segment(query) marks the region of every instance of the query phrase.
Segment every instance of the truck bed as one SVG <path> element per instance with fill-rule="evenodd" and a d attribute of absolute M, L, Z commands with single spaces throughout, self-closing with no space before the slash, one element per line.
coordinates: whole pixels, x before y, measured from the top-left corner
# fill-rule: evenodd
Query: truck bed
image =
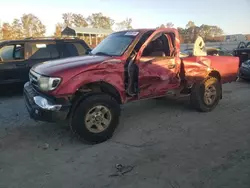
<path fill-rule="evenodd" d="M 216 70 L 220 73 L 221 77 L 221 82 L 224 83 L 235 81 L 238 73 L 239 65 L 239 59 L 238 57 L 226 56 L 211 56 L 197 57 L 194 56 L 190 57 L 186 57 L 182 58 L 182 66 L 181 68 L 185 76 L 189 82 L 192 82 L 196 80 L 200 80 L 206 77 L 207 73 L 211 68 Z"/>

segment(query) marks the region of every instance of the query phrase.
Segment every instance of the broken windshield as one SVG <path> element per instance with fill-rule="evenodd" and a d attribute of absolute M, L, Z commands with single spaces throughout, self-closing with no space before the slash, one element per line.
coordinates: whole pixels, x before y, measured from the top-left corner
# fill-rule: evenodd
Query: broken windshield
<path fill-rule="evenodd" d="M 118 56 L 121 56 L 126 50 L 133 41 L 138 33 L 139 32 L 130 32 L 122 31 L 124 32 L 120 32 L 114 33 L 110 35 L 106 38 L 97 46 L 91 51 L 91 54 L 96 55 Z"/>

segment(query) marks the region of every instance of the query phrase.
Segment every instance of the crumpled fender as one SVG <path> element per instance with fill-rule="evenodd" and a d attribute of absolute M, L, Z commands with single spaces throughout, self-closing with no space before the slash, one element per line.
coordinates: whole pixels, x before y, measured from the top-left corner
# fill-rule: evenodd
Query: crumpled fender
<path fill-rule="evenodd" d="M 205 78 L 211 73 L 216 71 L 219 75 L 221 79 L 221 84 L 228 83 L 235 81 L 238 73 L 239 62 L 239 58 L 237 57 L 225 56 L 206 56 L 204 57 L 189 57 L 183 58 L 182 64 L 184 64 L 180 66 L 183 66 L 185 71 L 184 73 L 185 77 L 189 84 L 190 83 L 195 83 L 195 82 L 203 80 Z"/>
<path fill-rule="evenodd" d="M 124 74 L 124 65 L 121 60 L 117 59 L 110 59 L 110 60 L 102 62 L 103 63 L 98 64 L 90 69 L 87 70 L 82 72 L 68 80 L 67 82 L 62 85 L 57 89 L 55 94 L 58 95 L 73 95 L 80 87 L 90 83 L 99 82 L 105 82 L 113 86 L 117 90 L 120 95 L 122 102 L 125 101 L 125 97 Z"/>
<path fill-rule="evenodd" d="M 191 85 L 197 82 L 199 82 L 205 79 L 212 70 L 211 65 L 211 61 L 205 57 L 198 57 L 192 56 L 190 57 L 186 57 L 182 59 L 180 67 L 180 74 L 183 75 L 183 76 L 189 85 Z"/>

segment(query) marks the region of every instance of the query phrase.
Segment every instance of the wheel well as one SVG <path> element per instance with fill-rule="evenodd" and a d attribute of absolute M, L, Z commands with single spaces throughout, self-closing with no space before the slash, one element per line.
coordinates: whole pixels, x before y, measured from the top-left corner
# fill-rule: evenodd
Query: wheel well
<path fill-rule="evenodd" d="M 101 81 L 99 82 L 97 82 L 89 83 L 80 87 L 76 92 L 71 98 L 70 101 L 71 99 L 72 106 L 68 115 L 68 117 L 70 120 L 73 116 L 73 114 L 78 105 L 80 101 L 89 96 L 92 95 L 103 93 L 109 94 L 111 96 L 116 100 L 118 104 L 121 104 L 122 102 L 120 94 L 116 88 L 112 85 L 108 83 Z"/>
<path fill-rule="evenodd" d="M 120 94 L 116 88 L 112 85 L 108 83 L 101 81 L 99 82 L 97 82 L 89 83 L 80 87 L 77 91 L 74 98 L 82 97 L 87 96 L 94 93 L 102 93 L 100 92 L 106 93 L 113 97 L 120 105 L 122 102 Z"/>
<path fill-rule="evenodd" d="M 220 83 L 221 81 L 221 76 L 219 72 L 214 70 L 210 72 L 208 76 L 214 77 L 218 79 Z"/>

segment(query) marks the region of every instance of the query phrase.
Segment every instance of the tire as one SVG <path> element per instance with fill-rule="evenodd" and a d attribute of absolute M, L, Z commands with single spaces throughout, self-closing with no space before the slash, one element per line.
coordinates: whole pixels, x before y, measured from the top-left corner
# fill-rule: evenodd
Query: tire
<path fill-rule="evenodd" d="M 207 112 L 211 111 L 217 106 L 219 102 L 222 97 L 222 89 L 221 84 L 216 77 L 209 77 L 202 82 L 198 84 L 195 84 L 194 88 L 192 90 L 190 98 L 191 105 L 196 109 L 201 112 Z M 205 97 L 205 88 L 209 88 L 208 87 L 214 88 L 214 89 L 216 93 L 211 103 L 212 104 L 207 104 L 204 95 Z"/>
<path fill-rule="evenodd" d="M 71 130 L 76 134 L 77 134 L 79 139 L 90 143 L 97 144 L 105 141 L 111 138 L 116 128 L 119 123 L 120 109 L 120 105 L 110 96 L 106 94 L 96 94 L 88 97 L 82 100 L 78 105 L 72 116 L 71 123 L 70 122 Z M 87 119 L 91 119 L 91 123 L 94 115 L 92 115 L 100 112 L 95 112 L 95 108 L 97 109 L 101 107 L 99 106 L 103 106 L 103 109 L 99 111 L 101 112 L 104 108 L 105 110 L 103 111 L 109 111 L 108 116 L 110 121 L 107 127 L 102 129 L 105 129 L 103 130 L 99 130 L 98 126 L 94 125 L 90 128 L 88 125 Z M 90 114 L 90 110 L 94 108 L 94 113 L 93 111 L 91 116 Z M 93 121 L 97 121 L 95 117 Z M 96 128 L 96 132 L 94 132 L 95 127 Z M 103 125 L 105 124 L 100 123 Z M 104 115 L 103 118 L 104 120 Z"/>

